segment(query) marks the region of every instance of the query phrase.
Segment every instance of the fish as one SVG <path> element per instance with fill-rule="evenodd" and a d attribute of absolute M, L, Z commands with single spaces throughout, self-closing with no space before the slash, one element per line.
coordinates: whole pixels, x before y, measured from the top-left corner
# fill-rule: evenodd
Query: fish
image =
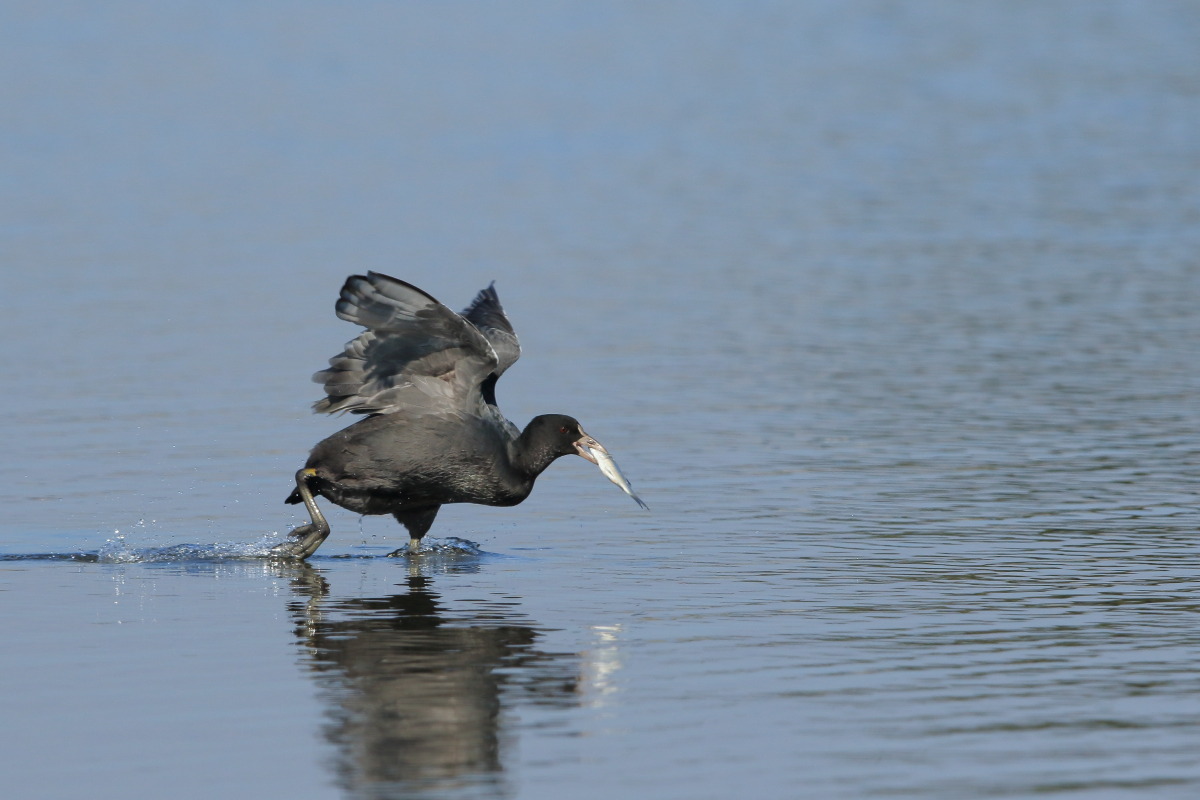
<path fill-rule="evenodd" d="M 642 509 L 649 510 L 647 504 L 634 492 L 630 483 L 621 472 L 614 458 L 603 448 L 590 447 L 589 449 L 594 461 L 598 466 L 600 470 L 609 480 L 620 488 L 633 499 Z"/>

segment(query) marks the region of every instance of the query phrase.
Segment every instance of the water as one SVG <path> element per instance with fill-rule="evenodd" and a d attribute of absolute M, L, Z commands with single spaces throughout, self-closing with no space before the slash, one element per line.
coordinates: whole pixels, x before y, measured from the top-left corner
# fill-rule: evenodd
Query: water
<path fill-rule="evenodd" d="M 1195 568 L 1200 419 L 1194 363 L 1200 350 L 1200 11 L 1188 2 L 881 2 L 623 4 L 108 4 L 70 8 L 8 2 L 0 13 L 0 172 L 0 345 L 6 366 L 0 560 L 0 768 L 11 796 L 391 798 L 1194 797 L 1200 787 L 1200 579 Z M 335 532 L 309 565 L 272 565 L 260 556 L 302 518 L 282 502 L 308 447 L 346 421 L 309 415 L 317 389 L 305 380 L 355 332 L 331 313 L 340 280 L 366 268 L 393 273 L 460 307 L 493 278 L 525 349 L 498 389 L 503 409 L 521 425 L 537 412 L 569 412 L 612 451 L 652 511 L 644 512 L 581 459 L 560 460 L 516 509 L 443 508 L 421 563 L 382 557 L 404 540 L 394 522 L 326 508 Z"/>

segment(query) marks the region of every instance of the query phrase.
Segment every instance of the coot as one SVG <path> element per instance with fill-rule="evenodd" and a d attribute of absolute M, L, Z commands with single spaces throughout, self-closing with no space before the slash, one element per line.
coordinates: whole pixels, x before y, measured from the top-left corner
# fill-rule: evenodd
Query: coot
<path fill-rule="evenodd" d="M 285 502 L 304 503 L 312 521 L 291 531 L 291 540 L 272 549 L 275 556 L 305 559 L 314 553 L 331 531 L 315 501 L 318 495 L 359 514 L 392 514 L 410 533 L 409 553 L 415 553 L 442 505 L 457 502 L 511 507 L 528 497 L 538 476 L 558 457 L 573 454 L 602 465 L 611 479 L 634 496 L 603 447 L 570 416 L 557 414 L 538 415 L 521 431 L 498 411 L 495 392 L 497 380 L 520 356 L 519 342 L 492 286 L 482 290 L 460 315 L 417 287 L 383 274 L 371 272 L 347 278 L 335 308 L 339 317 L 367 328 L 312 378 L 323 385 L 327 396 L 313 405 L 316 412 L 365 414 L 365 418 L 319 442 L 296 477 L 296 488 Z"/>

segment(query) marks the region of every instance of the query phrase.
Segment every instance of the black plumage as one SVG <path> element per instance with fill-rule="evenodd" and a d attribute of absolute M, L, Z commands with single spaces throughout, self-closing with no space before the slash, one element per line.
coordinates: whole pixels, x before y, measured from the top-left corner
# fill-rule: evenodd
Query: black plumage
<path fill-rule="evenodd" d="M 415 552 L 442 504 L 462 502 L 511 507 L 528 497 L 536 479 L 556 458 L 575 453 L 596 464 L 592 451 L 607 453 L 571 416 L 552 414 L 535 417 L 522 431 L 505 418 L 496 406 L 495 382 L 520 357 L 520 345 L 493 286 L 484 289 L 460 315 L 417 287 L 386 275 L 372 272 L 347 278 L 336 306 L 337 316 L 367 328 L 313 378 L 325 388 L 326 397 L 313 405 L 319 413 L 349 412 L 368 416 L 318 443 L 296 478 L 296 487 L 286 502 L 305 504 L 312 521 L 292 531 L 292 540 L 274 548 L 274 555 L 302 558 L 311 556 L 329 534 L 329 527 L 314 501 L 318 495 L 359 514 L 391 514 L 410 532 L 409 552 Z"/>

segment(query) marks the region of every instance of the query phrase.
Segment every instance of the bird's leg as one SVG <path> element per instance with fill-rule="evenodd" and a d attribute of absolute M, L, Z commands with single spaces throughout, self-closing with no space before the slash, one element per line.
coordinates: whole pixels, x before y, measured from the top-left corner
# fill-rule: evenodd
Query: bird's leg
<path fill-rule="evenodd" d="M 316 551 L 330 533 L 330 527 L 317 506 L 307 482 L 308 478 L 316 474 L 315 469 L 300 469 L 296 474 L 296 481 L 299 493 L 310 516 L 311 523 L 296 527 L 289 535 L 294 541 L 285 542 L 272 548 L 270 552 L 272 557 L 306 559 Z"/>
<path fill-rule="evenodd" d="M 394 512 L 393 517 L 406 528 L 410 535 L 410 540 L 407 551 L 403 549 L 399 549 L 388 554 L 388 557 L 397 557 L 405 555 L 417 555 L 419 552 L 421 540 L 431 527 L 441 506 L 433 506 L 427 508 L 405 511 Z"/>

